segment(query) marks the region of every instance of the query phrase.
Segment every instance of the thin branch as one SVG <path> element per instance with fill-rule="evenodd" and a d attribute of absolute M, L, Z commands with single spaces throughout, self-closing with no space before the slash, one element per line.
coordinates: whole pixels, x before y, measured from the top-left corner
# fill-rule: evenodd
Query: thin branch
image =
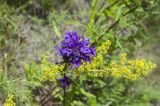
<path fill-rule="evenodd" d="M 97 42 L 98 41 L 102 39 L 105 35 L 106 33 L 110 32 L 111 28 L 112 29 L 119 23 L 120 19 L 119 19 L 111 25 L 104 33 L 104 34 L 101 35 L 96 41 L 91 44 L 91 46 L 95 45 Z M 134 7 L 125 13 L 121 15 L 123 16 L 123 17 L 130 13 L 134 11 L 139 7 L 137 6 Z"/>
<path fill-rule="evenodd" d="M 139 7 L 137 6 L 134 7 L 122 15 L 123 16 L 125 16 L 130 13 L 134 11 Z"/>
<path fill-rule="evenodd" d="M 105 10 L 109 9 L 118 3 L 120 0 L 116 0 L 116 1 L 103 9 L 103 6 L 102 9 L 101 8 L 100 13 L 104 11 Z M 95 17 L 95 19 L 94 23 L 98 20 L 100 16 L 96 16 L 98 17 Z M 103 4 L 105 4 L 104 2 Z"/>
<path fill-rule="evenodd" d="M 104 33 L 107 33 L 119 23 L 120 19 L 119 19 L 109 27 Z M 91 44 L 91 46 L 94 46 L 97 42 L 98 41 L 102 39 L 105 35 L 106 34 L 102 34 L 96 41 Z"/>
<path fill-rule="evenodd" d="M 121 0 L 118 0 L 116 1 L 112 4 L 105 8 L 106 9 L 108 9 L 112 7 L 120 1 Z"/>

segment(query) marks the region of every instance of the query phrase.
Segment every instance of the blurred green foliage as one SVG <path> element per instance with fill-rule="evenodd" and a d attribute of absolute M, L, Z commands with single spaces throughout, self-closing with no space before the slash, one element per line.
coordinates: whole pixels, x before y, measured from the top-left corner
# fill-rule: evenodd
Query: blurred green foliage
<path fill-rule="evenodd" d="M 159 0 L 100 0 L 83 0 L 81 1 L 73 0 L 5 0 L 0 0 L 0 73 L 0 105 L 4 104 L 4 100 L 9 93 L 14 95 L 17 106 L 36 106 L 44 104 L 44 106 L 48 106 L 56 104 L 60 104 L 63 98 L 63 94 L 60 87 L 57 86 L 55 82 L 40 82 L 41 75 L 38 71 L 41 63 L 41 57 L 46 54 L 52 61 L 56 62 L 59 60 L 54 54 L 52 47 L 58 44 L 62 34 L 66 31 L 75 30 L 81 34 L 91 38 L 91 41 L 95 43 L 96 47 L 109 38 L 112 42 L 112 46 L 109 55 L 111 56 L 111 60 L 117 61 L 120 52 L 126 52 L 129 54 L 129 58 L 142 57 L 148 58 L 157 63 L 157 70 L 145 78 L 141 78 L 136 81 L 127 81 L 123 79 L 99 78 L 92 80 L 87 76 L 82 76 L 77 80 L 73 81 L 73 85 L 68 89 L 67 96 L 67 105 L 72 106 L 160 106 L 160 101 L 159 78 L 160 72 L 158 72 L 160 62 L 159 61 L 160 50 L 159 46 L 160 38 L 159 40 L 160 31 L 159 33 L 160 25 L 160 4 Z M 46 98 L 50 97 L 50 99 Z"/>

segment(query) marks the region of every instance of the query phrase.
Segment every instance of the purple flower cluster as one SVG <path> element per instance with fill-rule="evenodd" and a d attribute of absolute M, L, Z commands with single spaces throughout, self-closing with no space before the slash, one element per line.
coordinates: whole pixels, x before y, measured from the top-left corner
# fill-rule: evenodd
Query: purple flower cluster
<path fill-rule="evenodd" d="M 63 57 L 64 61 L 68 61 L 72 66 L 72 68 L 77 67 L 77 68 L 80 67 L 82 61 L 89 62 L 90 62 L 91 58 L 95 56 L 96 52 L 95 48 L 93 47 L 89 47 L 90 41 L 89 43 L 89 39 L 85 39 L 84 37 L 80 37 L 76 32 L 67 32 L 63 37 L 63 41 L 61 42 L 61 46 L 59 47 L 57 47 L 58 54 Z"/>
<path fill-rule="evenodd" d="M 63 88 L 70 85 L 71 83 L 71 82 L 67 76 L 63 76 L 65 77 L 59 79 L 59 80 L 61 83 L 61 85 Z"/>

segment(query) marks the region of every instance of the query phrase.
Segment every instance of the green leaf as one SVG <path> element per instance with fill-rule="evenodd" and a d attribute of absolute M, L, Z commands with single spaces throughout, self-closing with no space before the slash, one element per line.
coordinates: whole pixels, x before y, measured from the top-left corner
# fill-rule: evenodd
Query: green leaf
<path fill-rule="evenodd" d="M 94 96 L 93 94 L 86 91 L 82 88 L 80 88 L 80 92 L 84 95 L 89 98 L 95 98 L 95 94 Z"/>
<path fill-rule="evenodd" d="M 52 28 L 53 26 L 54 31 L 59 38 L 61 36 L 61 32 L 59 31 L 55 21 L 53 19 L 51 22 Z"/>

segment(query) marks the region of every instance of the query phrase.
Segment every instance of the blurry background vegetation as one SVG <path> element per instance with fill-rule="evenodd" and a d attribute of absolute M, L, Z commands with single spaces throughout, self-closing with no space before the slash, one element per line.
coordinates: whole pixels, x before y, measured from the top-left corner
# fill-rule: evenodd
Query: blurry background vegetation
<path fill-rule="evenodd" d="M 111 53 L 110 54 L 112 58 L 116 60 L 120 51 L 126 51 L 130 58 L 145 58 L 151 60 L 157 64 L 157 68 L 145 78 L 141 78 L 135 81 L 127 81 L 123 79 L 99 79 L 89 80 L 87 76 L 80 78 L 80 83 L 79 88 L 72 88 L 72 98 L 70 98 L 73 106 L 150 106 L 160 106 L 160 54 L 160 0 L 151 0 L 108 0 L 0 0 L 0 68 L 5 72 L 0 74 L 0 106 L 2 105 L 8 93 L 13 92 L 14 91 L 16 106 L 36 106 L 43 104 L 40 97 L 44 97 L 48 94 L 44 89 L 49 89 L 49 87 L 55 84 L 49 82 L 42 84 L 35 80 L 27 80 L 27 78 L 24 69 L 25 64 L 32 64 L 37 70 L 35 63 L 39 63 L 42 57 L 45 55 L 50 57 L 52 61 L 57 61 L 57 58 L 54 58 L 54 52 L 53 47 L 59 43 L 62 34 L 66 31 L 76 30 L 80 35 L 90 36 L 92 43 L 101 35 L 105 35 L 102 40 L 99 40 L 97 45 L 107 39 L 111 39 L 115 45 Z M 44 106 L 51 106 L 62 98 L 60 94 L 56 97 L 52 97 L 44 103 Z M 120 19 L 118 26 L 109 32 L 105 33 L 104 32 L 109 26 Z M 135 7 L 135 5 L 139 7 L 135 11 L 130 13 L 127 17 L 123 17 L 123 14 L 127 11 Z M 116 4 L 110 7 L 109 6 L 115 3 Z M 9 77 L 3 77 L 4 74 Z M 53 93 L 48 91 L 49 93 Z"/>

